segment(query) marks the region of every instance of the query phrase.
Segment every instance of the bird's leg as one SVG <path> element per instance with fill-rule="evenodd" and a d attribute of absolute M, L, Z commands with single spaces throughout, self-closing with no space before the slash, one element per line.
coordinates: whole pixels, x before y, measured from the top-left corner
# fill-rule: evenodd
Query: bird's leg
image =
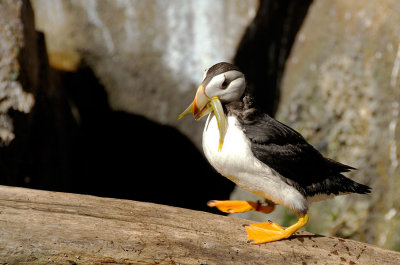
<path fill-rule="evenodd" d="M 221 211 L 227 213 L 240 213 L 250 211 L 250 210 L 263 212 L 264 213 L 268 213 L 272 212 L 275 208 L 275 204 L 273 202 L 267 201 L 268 205 L 265 205 L 259 202 L 246 201 L 236 200 L 225 200 L 221 201 L 217 200 L 213 200 L 206 203 L 210 207 L 216 207 Z"/>
<path fill-rule="evenodd" d="M 275 223 L 270 221 L 265 223 L 258 223 L 247 226 L 246 227 L 249 242 L 253 244 L 258 244 L 276 241 L 288 238 L 294 233 L 298 230 L 306 225 L 309 219 L 308 214 L 303 215 L 305 216 L 300 217 L 297 223 L 285 229 Z"/>

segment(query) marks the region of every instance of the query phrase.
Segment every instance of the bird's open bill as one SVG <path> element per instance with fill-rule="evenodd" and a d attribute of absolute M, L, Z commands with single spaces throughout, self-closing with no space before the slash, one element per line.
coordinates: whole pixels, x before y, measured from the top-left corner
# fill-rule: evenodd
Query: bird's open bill
<path fill-rule="evenodd" d="M 186 108 L 184 112 L 183 112 L 178 116 L 178 120 L 190 113 L 193 113 L 194 119 L 198 120 L 213 111 L 216 118 L 219 130 L 220 136 L 219 140 L 218 151 L 221 151 L 222 149 L 224 139 L 227 129 L 228 124 L 223 109 L 222 105 L 218 97 L 208 98 L 204 91 L 203 85 L 200 85 L 197 91 L 194 101 Z"/>

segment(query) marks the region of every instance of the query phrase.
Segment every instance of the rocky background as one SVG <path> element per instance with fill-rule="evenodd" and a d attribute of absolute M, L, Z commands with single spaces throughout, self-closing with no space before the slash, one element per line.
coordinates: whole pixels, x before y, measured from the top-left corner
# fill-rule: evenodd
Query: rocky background
<path fill-rule="evenodd" d="M 189 118 L 177 122 L 176 117 L 191 101 L 204 69 L 219 61 L 233 61 L 245 72 L 250 88 L 254 90 L 266 111 L 298 130 L 324 154 L 358 168 L 350 177 L 374 187 L 371 196 L 352 195 L 314 204 L 311 211 L 310 231 L 360 240 L 400 251 L 399 178 L 399 90 L 400 53 L 399 20 L 400 4 L 395 1 L 299 1 L 292 0 L 240 1 L 219 0 L 197 1 L 104 1 L 21 0 L 0 1 L 0 184 L 89 194 L 154 202 L 207 211 L 206 200 L 229 198 L 233 184 L 214 172 L 202 156 L 200 143 L 203 121 L 196 122 Z M 254 215 L 248 217 L 290 222 L 293 216 L 281 207 L 273 217 Z M 232 198 L 249 198 L 248 194 L 235 189 Z"/>
<path fill-rule="evenodd" d="M 359 169 L 348 175 L 353 179 L 374 187 L 371 196 L 346 196 L 317 204 L 312 209 L 310 215 L 313 226 L 312 230 L 316 232 L 328 231 L 332 234 L 344 237 L 349 237 L 394 249 L 400 250 L 400 179 L 399 156 L 400 130 L 399 126 L 400 94 L 400 16 L 400 1 L 369 1 L 315 1 L 311 7 L 286 66 L 281 89 L 282 96 L 277 117 L 298 130 L 313 144 L 330 157 L 354 166 Z"/>

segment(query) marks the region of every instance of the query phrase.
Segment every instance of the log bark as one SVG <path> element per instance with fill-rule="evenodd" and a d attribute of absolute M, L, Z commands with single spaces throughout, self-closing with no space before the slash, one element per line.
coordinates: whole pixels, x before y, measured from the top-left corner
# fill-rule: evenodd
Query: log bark
<path fill-rule="evenodd" d="M 250 221 L 180 208 L 142 202 L 97 197 L 85 195 L 53 192 L 12 187 L 0 186 L 0 264 L 380 264 L 400 264 L 400 253 L 379 248 L 375 246 L 350 240 L 311 234 L 306 232 L 299 232 L 290 239 L 262 245 L 248 245 L 244 224 L 253 223 Z"/>

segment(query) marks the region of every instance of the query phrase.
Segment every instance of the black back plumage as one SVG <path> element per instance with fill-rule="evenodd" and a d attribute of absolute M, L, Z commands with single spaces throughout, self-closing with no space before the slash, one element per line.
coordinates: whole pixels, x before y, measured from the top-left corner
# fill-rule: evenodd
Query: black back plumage
<path fill-rule="evenodd" d="M 351 192 L 364 194 L 371 192 L 369 187 L 355 182 L 340 173 L 347 172 L 354 169 L 354 168 L 324 157 L 297 132 L 293 129 L 262 112 L 253 106 L 253 102 L 251 96 L 244 96 L 241 102 L 234 102 L 226 105 L 227 113 L 237 116 L 244 132 L 251 142 L 251 149 L 255 157 L 279 173 L 284 181 L 298 190 L 305 196 L 310 197 L 319 194 L 332 194 L 347 193 Z"/>

